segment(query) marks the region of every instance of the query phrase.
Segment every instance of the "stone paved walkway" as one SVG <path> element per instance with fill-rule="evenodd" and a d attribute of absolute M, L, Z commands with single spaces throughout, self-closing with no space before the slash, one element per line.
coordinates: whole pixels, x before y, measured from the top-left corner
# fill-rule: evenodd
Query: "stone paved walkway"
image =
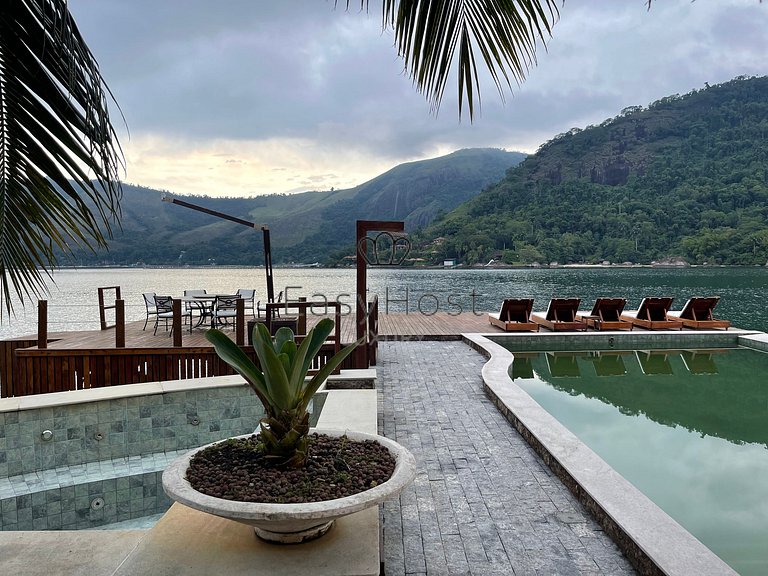
<path fill-rule="evenodd" d="M 384 557 L 386 575 L 460 575 L 487 576 L 516 575 L 635 574 L 615 545 L 485 396 L 480 373 L 485 358 L 461 342 L 383 342 L 379 344 L 378 383 L 380 394 L 379 430 L 409 448 L 417 458 L 418 474 L 414 484 L 397 499 L 383 505 Z"/>

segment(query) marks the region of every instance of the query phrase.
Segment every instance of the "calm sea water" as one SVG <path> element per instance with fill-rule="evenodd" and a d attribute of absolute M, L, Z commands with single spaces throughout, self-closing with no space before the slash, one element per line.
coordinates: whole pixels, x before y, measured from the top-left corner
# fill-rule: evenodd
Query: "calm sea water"
<path fill-rule="evenodd" d="M 674 309 L 680 309 L 689 296 L 718 295 L 722 297 L 716 316 L 730 319 L 738 327 L 768 331 L 768 313 L 764 304 L 768 285 L 768 268 L 698 268 L 676 269 L 650 268 L 579 268 L 502 270 L 474 269 L 461 270 L 370 269 L 368 279 L 369 292 L 380 295 L 380 313 L 407 311 L 415 314 L 442 311 L 454 314 L 497 310 L 504 297 L 535 297 L 535 308 L 543 310 L 551 297 L 581 297 L 584 309 L 590 307 L 596 297 L 621 296 L 628 300 L 628 309 L 636 308 L 643 296 L 675 296 Z M 228 293 L 240 288 L 256 288 L 258 298 L 265 300 L 266 284 L 263 270 L 242 268 L 100 269 L 64 269 L 55 273 L 49 296 L 49 331 L 98 329 L 98 287 L 120 286 L 128 320 L 139 320 L 145 317 L 142 292 L 181 295 L 184 289 L 206 289 L 210 293 Z M 324 298 L 349 303 L 349 311 L 354 308 L 355 274 L 354 269 L 275 269 L 274 274 L 275 292 L 283 290 L 291 300 L 303 296 L 315 300 Z M 34 300 L 23 307 L 17 305 L 14 317 L 4 314 L 0 326 L 0 339 L 36 333 L 37 304 Z"/>

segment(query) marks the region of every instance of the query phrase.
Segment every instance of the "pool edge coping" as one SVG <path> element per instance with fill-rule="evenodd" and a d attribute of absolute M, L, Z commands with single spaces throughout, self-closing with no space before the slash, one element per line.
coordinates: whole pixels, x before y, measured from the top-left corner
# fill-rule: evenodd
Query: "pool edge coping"
<path fill-rule="evenodd" d="M 610 466 L 569 430 L 546 411 L 509 377 L 508 369 L 515 355 L 487 337 L 505 336 L 496 332 L 492 334 L 462 334 L 462 340 L 489 359 L 482 369 L 484 390 L 497 407 L 569 489 L 590 512 L 641 574 L 659 574 L 686 576 L 693 573 L 701 575 L 738 575 L 732 568 Z M 755 340 L 768 345 L 768 336 L 762 333 L 733 331 L 734 344 L 754 347 L 741 340 Z M 679 333 L 670 334 L 672 341 Z M 612 336 L 627 336 L 618 332 Z M 581 334 L 569 334 L 577 338 Z"/>

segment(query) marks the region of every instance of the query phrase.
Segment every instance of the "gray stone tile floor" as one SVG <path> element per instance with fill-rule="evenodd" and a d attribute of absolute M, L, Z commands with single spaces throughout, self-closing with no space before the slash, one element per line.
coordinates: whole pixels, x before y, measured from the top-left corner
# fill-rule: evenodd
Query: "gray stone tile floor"
<path fill-rule="evenodd" d="M 481 576 L 522 575 L 624 575 L 636 573 L 614 543 L 487 398 L 482 389 L 481 369 L 486 359 L 461 342 L 424 342 L 380 342 L 377 367 L 379 392 L 379 431 L 410 449 L 416 457 L 418 469 L 416 480 L 399 498 L 385 503 L 382 510 L 385 575 L 390 576 L 413 575 L 462 575 Z"/>

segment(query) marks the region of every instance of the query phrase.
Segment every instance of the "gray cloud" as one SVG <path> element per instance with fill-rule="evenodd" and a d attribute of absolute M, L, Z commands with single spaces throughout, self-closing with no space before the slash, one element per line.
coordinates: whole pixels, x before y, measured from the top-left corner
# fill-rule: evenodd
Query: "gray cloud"
<path fill-rule="evenodd" d="M 588 3 L 566 2 L 546 51 L 541 49 L 527 81 L 502 102 L 490 81 L 483 85 L 481 114 L 473 124 L 458 120 L 454 83 L 448 86 L 441 110 L 436 117 L 405 75 L 390 33 L 382 33 L 377 2 L 368 14 L 335 8 L 333 2 L 322 0 L 209 2 L 201 0 L 70 0 L 70 7 L 121 106 L 134 138 L 146 134 L 174 139 L 190 147 L 213 140 L 268 141 L 272 139 L 294 139 L 313 143 L 315 149 L 351 152 L 391 165 L 463 147 L 498 146 L 531 151 L 558 133 L 616 116 L 624 106 L 647 104 L 661 97 L 729 80 L 738 75 L 765 75 L 764 56 L 768 51 L 768 5 L 754 0 L 726 0 L 717 3 L 655 2 L 649 12 L 642 1 L 595 0 Z M 327 165 L 314 171 L 322 181 L 331 180 Z M 330 167 L 341 175 L 349 166 Z"/>

